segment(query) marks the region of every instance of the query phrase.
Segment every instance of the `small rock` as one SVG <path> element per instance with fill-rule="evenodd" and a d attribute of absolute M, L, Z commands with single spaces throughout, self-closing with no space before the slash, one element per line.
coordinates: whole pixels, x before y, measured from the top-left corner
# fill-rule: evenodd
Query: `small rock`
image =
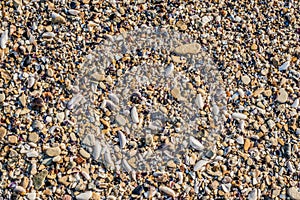
<path fill-rule="evenodd" d="M 4 139 L 5 135 L 6 137 L 7 132 L 6 128 L 2 127 L 0 127 L 0 140 Z"/>
<path fill-rule="evenodd" d="M 14 190 L 15 192 L 20 193 L 23 195 L 27 194 L 26 193 L 25 187 L 24 189 L 22 186 L 16 186 Z"/>
<path fill-rule="evenodd" d="M 46 176 L 48 175 L 48 171 L 46 170 L 44 170 L 34 176 L 33 179 L 33 184 L 36 190 L 39 190 L 42 186 L 45 181 Z"/>
<path fill-rule="evenodd" d="M 279 95 L 277 97 L 277 101 L 281 103 L 285 103 L 286 102 L 288 98 L 288 93 L 284 90 L 286 89 L 281 88 L 279 91 Z"/>
<path fill-rule="evenodd" d="M 56 114 L 56 119 L 57 119 L 59 123 L 63 122 L 65 118 L 65 113 L 64 112 L 60 112 Z"/>
<path fill-rule="evenodd" d="M 191 54 L 195 54 L 199 53 L 201 49 L 201 45 L 197 43 L 189 43 L 191 44 L 186 44 L 176 47 L 174 51 L 177 54 L 182 55 Z"/>
<path fill-rule="evenodd" d="M 36 151 L 30 151 L 26 153 L 26 156 L 29 158 L 34 158 L 39 156 L 39 153 Z"/>
<path fill-rule="evenodd" d="M 22 94 L 19 98 L 19 100 L 22 106 L 25 107 L 26 107 L 27 103 L 27 97 L 23 92 Z"/>
<path fill-rule="evenodd" d="M 90 154 L 84 149 L 82 147 L 79 151 L 80 155 L 85 158 L 88 159 L 90 158 Z"/>
<path fill-rule="evenodd" d="M 117 115 L 115 119 L 117 123 L 121 126 L 124 126 L 126 123 L 126 119 L 121 115 Z"/>
<path fill-rule="evenodd" d="M 71 196 L 66 194 L 66 195 L 63 196 L 62 200 L 72 200 L 72 197 Z"/>
<path fill-rule="evenodd" d="M 160 186 L 159 189 L 161 191 L 169 196 L 172 196 L 170 197 L 175 198 L 176 194 L 175 191 L 168 187 L 164 186 Z"/>
<path fill-rule="evenodd" d="M 242 82 L 246 85 L 248 85 L 249 84 L 251 80 L 249 76 L 247 75 L 245 75 L 241 77 Z"/>
<path fill-rule="evenodd" d="M 214 18 L 211 16 L 203 16 L 201 20 L 202 22 L 202 26 L 204 26 L 212 20 Z"/>
<path fill-rule="evenodd" d="M 0 95 L 0 103 L 4 102 L 5 100 L 5 95 L 6 94 L 2 93 Z"/>
<path fill-rule="evenodd" d="M 240 119 L 244 120 L 248 118 L 247 117 L 245 114 L 239 113 L 233 113 L 232 116 L 232 118 L 236 119 Z"/>
<path fill-rule="evenodd" d="M 0 46 L 3 50 L 4 49 L 6 48 L 6 44 L 8 40 L 8 30 L 4 30 L 6 31 L 2 32 L 0 39 Z"/>
<path fill-rule="evenodd" d="M 243 136 L 238 136 L 236 140 L 237 143 L 243 145 L 244 144 L 244 140 Z"/>
<path fill-rule="evenodd" d="M 248 194 L 248 198 L 246 199 L 251 200 L 257 200 L 258 198 L 258 194 L 257 189 L 254 189 Z"/>
<path fill-rule="evenodd" d="M 66 21 L 64 17 L 57 13 L 53 12 L 51 16 L 52 18 L 52 22 L 55 23 L 65 23 Z"/>
<path fill-rule="evenodd" d="M 195 165 L 193 170 L 196 171 L 198 171 L 202 169 L 203 167 L 204 169 L 204 166 L 210 161 L 205 160 L 202 160 L 198 161 Z"/>
<path fill-rule="evenodd" d="M 47 155 L 53 157 L 60 155 L 61 151 L 62 150 L 58 147 L 51 147 L 47 149 L 46 152 Z"/>
<path fill-rule="evenodd" d="M 139 185 L 132 191 L 132 194 L 139 195 L 141 195 L 144 189 L 143 190 L 143 186 Z"/>
<path fill-rule="evenodd" d="M 131 117 L 133 122 L 135 123 L 139 123 L 139 119 L 137 110 L 135 106 L 131 109 Z"/>
<path fill-rule="evenodd" d="M 89 191 L 82 193 L 76 196 L 76 199 L 79 200 L 89 200 L 92 196 L 92 191 Z"/>
<path fill-rule="evenodd" d="M 11 144 L 17 144 L 18 140 L 17 136 L 11 135 L 9 136 L 8 137 L 8 142 Z"/>
<path fill-rule="evenodd" d="M 64 176 L 58 179 L 59 184 L 60 183 L 64 185 L 64 186 L 68 186 L 70 183 L 68 180 L 69 177 L 68 176 Z"/>
<path fill-rule="evenodd" d="M 297 98 L 291 106 L 291 107 L 296 108 L 298 108 L 299 104 L 299 98 Z"/>
<path fill-rule="evenodd" d="M 290 61 L 288 61 L 284 63 L 279 67 L 279 71 L 287 70 L 290 64 Z"/>
<path fill-rule="evenodd" d="M 33 132 L 29 133 L 28 141 L 29 140 L 31 142 L 35 143 L 39 140 L 39 136 L 36 132 Z"/>
<path fill-rule="evenodd" d="M 256 49 L 257 51 L 258 47 L 255 43 L 251 45 L 251 50 L 255 51 Z"/>
<path fill-rule="evenodd" d="M 293 187 L 289 188 L 287 192 L 290 197 L 294 200 L 300 200 L 300 193 L 299 189 L 296 188 L 296 187 Z"/>
<path fill-rule="evenodd" d="M 248 151 L 250 147 L 251 143 L 250 139 L 246 138 L 244 142 L 244 151 L 247 152 L 248 152 Z"/>
<path fill-rule="evenodd" d="M 42 37 L 48 39 L 54 38 L 55 36 L 56 35 L 52 32 L 47 32 L 43 33 Z"/>
<path fill-rule="evenodd" d="M 24 186 L 25 190 L 28 186 L 29 184 L 29 178 L 25 176 L 24 177 L 21 184 L 23 188 Z"/>
<path fill-rule="evenodd" d="M 54 71 L 50 68 L 48 69 L 47 70 L 47 74 L 49 77 L 53 77 L 54 73 Z"/>
<path fill-rule="evenodd" d="M 89 146 L 94 146 L 95 144 L 95 138 L 94 134 L 87 134 L 82 141 L 82 144 Z"/>
<path fill-rule="evenodd" d="M 28 193 L 26 197 L 29 199 L 27 200 L 35 200 L 36 198 L 36 193 L 34 192 L 30 193 Z"/>

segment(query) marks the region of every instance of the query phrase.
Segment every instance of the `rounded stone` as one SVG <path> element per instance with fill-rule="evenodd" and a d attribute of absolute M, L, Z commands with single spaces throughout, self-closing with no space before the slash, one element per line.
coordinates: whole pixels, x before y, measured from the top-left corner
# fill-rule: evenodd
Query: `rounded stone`
<path fill-rule="evenodd" d="M 51 157 L 54 157 L 60 155 L 61 151 L 59 147 L 50 147 L 52 148 L 48 148 L 46 151 L 46 154 Z"/>
<path fill-rule="evenodd" d="M 39 136 L 36 132 L 33 132 L 29 133 L 28 141 L 29 140 L 31 142 L 35 143 L 39 140 Z"/>

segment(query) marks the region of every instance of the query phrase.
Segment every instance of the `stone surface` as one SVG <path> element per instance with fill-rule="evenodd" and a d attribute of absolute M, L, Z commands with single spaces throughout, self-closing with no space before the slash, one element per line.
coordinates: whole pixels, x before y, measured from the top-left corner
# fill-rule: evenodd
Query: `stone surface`
<path fill-rule="evenodd" d="M 58 147 L 51 147 L 47 149 L 46 152 L 47 155 L 53 157 L 60 155 L 61 151 L 62 150 Z"/>

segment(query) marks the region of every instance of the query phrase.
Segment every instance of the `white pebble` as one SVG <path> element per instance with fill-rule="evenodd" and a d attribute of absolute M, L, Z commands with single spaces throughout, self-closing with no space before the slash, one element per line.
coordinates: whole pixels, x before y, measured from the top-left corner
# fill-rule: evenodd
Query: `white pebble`
<path fill-rule="evenodd" d="M 194 171 L 198 171 L 203 169 L 204 167 L 209 161 L 205 160 L 201 160 L 197 162 L 194 167 Z"/>
<path fill-rule="evenodd" d="M 6 30 L 3 32 L 2 33 L 0 40 L 0 45 L 2 49 L 5 49 L 6 48 L 6 44 L 8 40 L 8 30 Z"/>
<path fill-rule="evenodd" d="M 131 117 L 134 123 L 139 123 L 139 119 L 136 107 L 134 106 L 131 110 Z"/>
<path fill-rule="evenodd" d="M 299 98 L 297 98 L 293 103 L 291 106 L 291 107 L 296 108 L 298 108 L 299 104 Z"/>
<path fill-rule="evenodd" d="M 195 103 L 198 108 L 203 109 L 204 105 L 204 103 L 202 95 L 200 93 L 196 95 Z"/>
<path fill-rule="evenodd" d="M 76 196 L 76 199 L 79 200 L 89 200 L 92 196 L 92 191 L 89 191 L 82 193 Z"/>
<path fill-rule="evenodd" d="M 290 61 L 288 61 L 284 63 L 279 67 L 279 71 L 287 70 L 290 64 Z"/>
<path fill-rule="evenodd" d="M 240 119 L 244 120 L 248 118 L 247 117 L 245 114 L 239 113 L 233 113 L 232 116 L 234 119 Z"/>
<path fill-rule="evenodd" d="M 203 144 L 199 143 L 201 142 L 199 141 L 195 138 L 192 136 L 190 136 L 189 140 L 190 144 L 194 149 L 199 150 L 203 150 L 204 148 Z"/>

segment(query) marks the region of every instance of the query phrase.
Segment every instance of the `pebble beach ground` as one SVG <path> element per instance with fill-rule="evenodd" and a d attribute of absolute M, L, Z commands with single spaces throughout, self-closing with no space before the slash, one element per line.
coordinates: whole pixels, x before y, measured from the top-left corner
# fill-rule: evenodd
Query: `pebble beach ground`
<path fill-rule="evenodd" d="M 300 45 L 300 3 L 296 1 L 224 1 L 220 0 L 204 1 L 154 1 L 48 0 L 5 0 L 0 3 L 0 199 L 62 199 L 66 200 L 75 199 L 222 199 L 300 199 L 300 122 L 299 118 L 300 82 Z M 224 88 L 226 108 L 223 112 L 222 130 L 218 136 L 214 136 L 213 149 L 208 144 L 208 127 L 200 125 L 198 137 L 189 137 L 188 155 L 181 154 L 178 158 L 167 162 L 164 170 L 134 170 L 134 161 L 122 161 L 125 170 L 111 170 L 110 158 L 118 155 L 104 155 L 104 164 L 95 160 L 101 158 L 97 144 L 101 142 L 96 136 L 83 137 L 76 129 L 76 109 L 71 105 L 76 100 L 76 84 L 81 88 L 78 79 L 87 63 L 86 58 L 113 36 L 131 32 L 142 27 L 157 27 L 189 35 L 194 41 L 193 46 L 185 47 L 180 46 L 168 55 L 151 55 L 158 60 L 164 60 L 168 65 L 165 73 L 185 71 L 184 62 L 178 54 L 193 53 L 199 44 L 214 62 Z M 142 102 L 144 98 L 153 96 L 160 101 L 166 100 L 166 106 L 158 108 L 163 112 L 177 116 L 176 102 L 184 95 L 175 87 L 169 91 L 169 99 L 150 86 L 145 89 L 145 94 L 137 91 L 128 104 L 132 108 L 128 113 L 129 122 L 121 115 L 117 115 L 115 122 L 110 120 L 118 98 L 109 91 L 122 69 L 139 62 L 139 58 L 125 55 L 120 62 L 112 62 L 117 70 L 107 71 L 92 75 L 96 86 L 90 90 L 102 91 L 96 94 L 98 117 L 95 124 L 104 127 L 99 134 L 111 139 L 118 147 L 125 150 L 135 145 L 141 149 L 151 149 L 162 144 L 171 144 L 173 135 L 166 134 L 146 135 L 144 141 L 130 142 L 130 133 L 118 129 L 117 125 L 134 124 L 143 125 L 144 108 Z M 195 81 L 186 85 L 198 95 L 196 101 L 201 116 L 210 118 L 210 113 L 214 113 L 214 108 L 205 102 L 206 88 L 201 79 L 191 78 Z M 175 123 L 175 129 L 180 127 L 180 123 Z M 168 105 L 170 99 L 176 103 Z"/>

